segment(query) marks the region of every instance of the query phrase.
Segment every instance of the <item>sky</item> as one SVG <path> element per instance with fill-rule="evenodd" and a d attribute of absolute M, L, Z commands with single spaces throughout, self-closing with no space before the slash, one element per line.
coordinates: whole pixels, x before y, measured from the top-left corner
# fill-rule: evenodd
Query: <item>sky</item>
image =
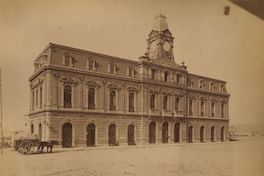
<path fill-rule="evenodd" d="M 176 0 L 172 1 L 166 0 L 131 0 L 123 1 L 103 0 L 99 1 L 79 0 L 48 0 L 44 1 L 36 0 L 0 0 L 0 65 L 2 69 L 4 130 L 25 130 L 29 111 L 29 84 L 28 79 L 33 72 L 33 61 L 50 42 L 128 59 L 136 60 L 146 52 L 146 40 L 153 24 L 155 15 L 162 13 L 167 17 L 169 28 L 174 37 L 174 54 L 176 63 L 180 63 L 184 60 L 190 73 L 202 75 L 227 81 L 227 90 L 231 94 L 229 107 L 230 124 L 235 125 L 239 124 L 264 125 L 264 77 L 264 21 L 226 0 Z M 230 6 L 230 12 L 228 16 L 224 15 L 224 9 L 226 5 Z"/>

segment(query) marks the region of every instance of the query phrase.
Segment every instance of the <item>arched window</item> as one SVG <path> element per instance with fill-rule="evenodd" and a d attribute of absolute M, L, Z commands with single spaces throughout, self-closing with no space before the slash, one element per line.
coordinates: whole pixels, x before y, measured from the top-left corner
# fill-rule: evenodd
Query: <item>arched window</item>
<path fill-rule="evenodd" d="M 34 132 L 34 126 L 35 125 L 31 124 L 31 134 L 35 133 Z"/>
<path fill-rule="evenodd" d="M 71 108 L 72 106 L 72 90 L 71 86 L 68 85 L 64 87 L 64 108 Z"/>
<path fill-rule="evenodd" d="M 116 109 L 116 95 L 115 91 L 111 91 L 110 94 L 110 109 L 111 111 L 115 111 Z"/>
<path fill-rule="evenodd" d="M 189 100 L 189 115 L 193 115 L 192 109 L 193 107 L 193 101 L 191 100 Z"/>
<path fill-rule="evenodd" d="M 164 72 L 164 81 L 167 82 L 168 80 L 168 72 Z"/>
<path fill-rule="evenodd" d="M 201 104 L 201 116 L 204 116 L 204 101 L 202 99 Z"/>
<path fill-rule="evenodd" d="M 36 107 L 38 107 L 38 90 L 36 90 Z"/>
<path fill-rule="evenodd" d="M 43 124 L 39 123 L 39 135 L 40 141 L 42 138 L 42 125 Z"/>
<path fill-rule="evenodd" d="M 95 109 L 95 89 L 93 88 L 89 88 L 88 91 L 88 109 Z"/>
<path fill-rule="evenodd" d="M 35 94 L 33 89 L 32 94 L 32 108 L 34 111 L 35 103 Z"/>
<path fill-rule="evenodd" d="M 211 107 L 211 116 L 214 117 L 215 115 L 215 104 L 216 103 L 212 102 Z"/>
<path fill-rule="evenodd" d="M 40 87 L 40 108 L 42 108 L 42 87 Z"/>
<path fill-rule="evenodd" d="M 224 103 L 221 103 L 221 117 L 224 117 Z"/>
<path fill-rule="evenodd" d="M 167 108 L 167 104 L 168 98 L 169 97 L 165 96 L 163 98 L 163 109 L 166 110 Z"/>
<path fill-rule="evenodd" d="M 178 111 L 179 111 L 180 107 L 179 109 L 180 102 L 180 98 L 179 97 L 175 97 L 175 110 Z"/>
<path fill-rule="evenodd" d="M 129 112 L 134 112 L 134 93 L 129 93 Z"/>
<path fill-rule="evenodd" d="M 64 55 L 64 65 L 66 66 L 70 66 L 71 61 L 71 57 L 68 53 Z"/>
<path fill-rule="evenodd" d="M 153 94 L 151 95 L 150 96 L 150 108 L 153 109 L 155 108 L 155 95 Z"/>

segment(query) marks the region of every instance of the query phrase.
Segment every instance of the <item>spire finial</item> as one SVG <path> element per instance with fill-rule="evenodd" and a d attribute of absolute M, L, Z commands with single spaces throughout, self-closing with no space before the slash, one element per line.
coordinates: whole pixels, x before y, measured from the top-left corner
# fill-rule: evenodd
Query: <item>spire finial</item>
<path fill-rule="evenodd" d="M 168 30 L 168 26 L 166 18 L 166 16 L 160 12 L 159 14 L 155 16 L 155 22 L 154 20 L 153 30 L 156 31 L 161 31 L 159 32 L 166 30 Z"/>

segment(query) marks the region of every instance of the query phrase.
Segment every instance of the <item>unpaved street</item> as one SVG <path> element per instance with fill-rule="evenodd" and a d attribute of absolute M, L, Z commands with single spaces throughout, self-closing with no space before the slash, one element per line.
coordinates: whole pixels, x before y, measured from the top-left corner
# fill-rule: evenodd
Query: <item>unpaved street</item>
<path fill-rule="evenodd" d="M 45 154 L 22 155 L 17 152 L 6 150 L 4 155 L 0 156 L 0 176 L 54 176 L 52 175 L 64 176 L 131 176 L 207 176 L 263 176 L 264 170 L 264 138 L 245 138 L 240 141 L 232 143 L 183 144 L 173 145 L 162 145 L 147 147 L 122 147 L 100 148 L 69 150 L 56 149 L 55 153 L 49 154 Z"/>

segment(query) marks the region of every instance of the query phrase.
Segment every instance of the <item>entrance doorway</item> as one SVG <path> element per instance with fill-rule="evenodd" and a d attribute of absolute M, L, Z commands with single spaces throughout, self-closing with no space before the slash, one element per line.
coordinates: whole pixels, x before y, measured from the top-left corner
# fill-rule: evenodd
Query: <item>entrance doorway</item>
<path fill-rule="evenodd" d="M 62 132 L 62 147 L 67 148 L 73 147 L 72 146 L 72 125 L 70 123 L 66 123 L 63 125 Z"/>
<path fill-rule="evenodd" d="M 95 146 L 95 131 L 96 129 L 95 124 L 91 123 L 89 125 L 88 123 L 87 130 L 87 144 L 88 148 L 90 146 Z"/>

